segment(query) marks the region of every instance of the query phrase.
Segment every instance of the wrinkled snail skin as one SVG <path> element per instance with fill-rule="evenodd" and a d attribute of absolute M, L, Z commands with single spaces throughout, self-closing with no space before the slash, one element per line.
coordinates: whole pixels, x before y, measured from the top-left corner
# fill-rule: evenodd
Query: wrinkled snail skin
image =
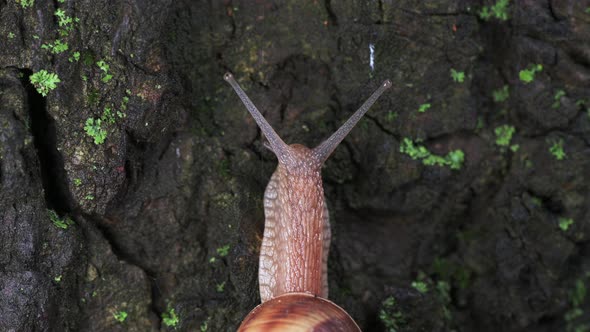
<path fill-rule="evenodd" d="M 230 73 L 226 73 L 223 78 L 231 85 L 246 107 L 267 139 L 269 147 L 277 156 L 279 163 L 267 186 L 264 196 L 265 226 L 259 261 L 259 282 L 262 304 L 253 310 L 246 318 L 238 331 L 360 331 L 358 327 L 345 311 L 328 300 L 327 262 L 330 243 L 330 230 L 328 209 L 325 201 L 321 175 L 321 167 L 328 157 L 384 91 L 391 87 L 391 82 L 387 79 L 350 118 L 329 138 L 312 150 L 300 144 L 286 145 L 254 105 Z M 280 326 L 273 330 L 274 326 Z"/>
<path fill-rule="evenodd" d="M 327 255 L 330 239 L 329 234 L 328 215 L 325 203 L 321 177 L 321 164 L 314 161 L 311 150 L 301 145 L 294 144 L 288 147 L 290 155 L 289 164 L 280 163 L 268 184 L 264 194 L 265 226 L 259 261 L 259 282 L 261 298 L 263 302 L 282 294 L 293 292 L 308 292 L 318 296 L 327 297 Z"/>

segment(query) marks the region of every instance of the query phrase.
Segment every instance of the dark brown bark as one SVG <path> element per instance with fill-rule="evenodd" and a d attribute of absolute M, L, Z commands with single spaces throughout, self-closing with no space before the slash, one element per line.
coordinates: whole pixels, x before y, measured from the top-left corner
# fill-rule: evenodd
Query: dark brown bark
<path fill-rule="evenodd" d="M 590 4 L 576 0 L 509 1 L 506 22 L 493 16 L 484 21 L 480 15 L 483 5 L 489 8 L 499 1 L 172 1 L 38 0 L 24 9 L 21 1 L 0 0 L 0 331 L 130 331 L 171 330 L 160 317 L 172 307 L 179 318 L 178 331 L 196 331 L 206 323 L 209 331 L 231 331 L 258 302 L 257 266 L 263 221 L 262 195 L 277 159 L 266 149 L 255 123 L 223 79 L 224 72 L 231 71 L 284 142 L 316 146 L 353 113 L 378 84 L 388 77 L 393 85 L 327 161 L 323 174 L 333 233 L 329 264 L 330 299 L 347 310 L 364 331 L 383 331 L 393 316 L 399 331 L 552 331 L 589 325 L 590 300 L 580 299 L 580 284 L 589 289 L 590 155 Z M 466 158 L 460 170 L 428 165 L 399 151 L 404 138 L 410 138 L 440 157 L 461 148 Z M 30 75 L 42 70 L 58 74 L 61 82 L 43 98 L 30 82 Z M 106 140 L 98 145 L 84 130 L 88 119 L 103 120 Z M 503 125 L 514 126 L 513 149 L 497 146 L 495 129 Z M 519 72 L 539 63 L 543 68 L 529 84 L 519 79 Z M 57 227 L 49 218 L 48 208 L 62 220 L 73 219 L 67 229 Z M 566 158 L 558 161 L 549 149 L 562 140 Z M 509 86 L 509 99 L 494 103 L 493 91 Z M 68 51 L 55 54 L 46 46 L 59 40 L 68 44 Z M 413 281 L 423 282 L 429 289 L 424 295 L 411 286 Z M 451 68 L 465 75 L 462 83 L 452 81 Z M 114 317 L 121 312 L 129 314 L 122 323 Z M 432 105 L 424 113 L 417 110 L 426 102 Z"/>

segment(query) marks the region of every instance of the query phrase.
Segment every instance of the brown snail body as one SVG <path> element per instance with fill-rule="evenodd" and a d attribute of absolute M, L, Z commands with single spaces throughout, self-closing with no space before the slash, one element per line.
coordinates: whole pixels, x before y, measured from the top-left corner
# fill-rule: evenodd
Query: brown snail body
<path fill-rule="evenodd" d="M 278 158 L 279 164 L 267 186 L 264 196 L 265 220 L 265 229 L 260 253 L 259 270 L 259 284 L 262 303 L 249 314 L 240 326 L 239 331 L 271 331 L 276 325 L 276 331 L 361 331 L 345 311 L 328 300 L 327 261 L 330 242 L 330 231 L 328 211 L 324 196 L 321 174 L 321 167 L 328 157 L 382 93 L 392 85 L 387 79 L 352 116 L 330 137 L 316 148 L 310 149 L 300 144 L 286 145 L 264 118 L 235 80 L 231 74 L 226 73 L 223 78 L 230 83 L 268 140 L 268 146 Z"/>

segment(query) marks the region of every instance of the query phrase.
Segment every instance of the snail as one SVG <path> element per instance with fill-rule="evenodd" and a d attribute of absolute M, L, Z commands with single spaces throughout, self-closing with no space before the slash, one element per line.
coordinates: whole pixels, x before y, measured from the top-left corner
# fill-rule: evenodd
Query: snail
<path fill-rule="evenodd" d="M 391 87 L 391 82 L 387 79 L 380 86 L 356 112 L 331 136 L 313 150 L 299 144 L 287 145 L 278 135 L 262 115 L 230 73 L 225 73 L 224 78 L 233 88 L 252 116 L 268 141 L 266 145 L 277 157 L 279 163 L 268 184 L 264 193 L 264 203 L 265 225 L 259 260 L 259 290 L 262 303 L 250 312 L 237 331 L 360 331 L 359 327 L 349 315 L 340 307 L 328 300 L 327 261 L 331 236 L 328 211 L 324 195 L 321 174 L 321 166 L 345 137 L 385 90 Z"/>

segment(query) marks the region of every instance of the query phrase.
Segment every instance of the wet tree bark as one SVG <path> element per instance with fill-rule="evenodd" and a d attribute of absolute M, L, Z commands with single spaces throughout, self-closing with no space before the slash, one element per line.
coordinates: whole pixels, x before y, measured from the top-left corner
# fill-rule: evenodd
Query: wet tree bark
<path fill-rule="evenodd" d="M 0 331 L 189 331 L 232 331 L 258 302 L 257 260 L 263 227 L 262 193 L 276 165 L 256 126 L 221 75 L 231 70 L 261 111 L 286 142 L 315 146 L 331 134 L 386 77 L 392 80 L 393 88 L 384 95 L 327 163 L 323 173 L 333 229 L 329 265 L 330 298 L 347 310 L 365 331 L 550 331 L 581 328 L 590 324 L 590 302 L 584 295 L 590 279 L 590 87 L 590 3 L 575 0 L 505 1 L 202 1 L 46 1 L 0 0 Z M 59 82 L 43 96 L 30 77 L 43 70 L 57 74 Z M 429 157 L 410 157 L 407 140 L 428 150 Z M 465 160 L 453 169 L 449 151 L 462 150 Z M 514 128 L 510 138 L 497 128 Z"/>

